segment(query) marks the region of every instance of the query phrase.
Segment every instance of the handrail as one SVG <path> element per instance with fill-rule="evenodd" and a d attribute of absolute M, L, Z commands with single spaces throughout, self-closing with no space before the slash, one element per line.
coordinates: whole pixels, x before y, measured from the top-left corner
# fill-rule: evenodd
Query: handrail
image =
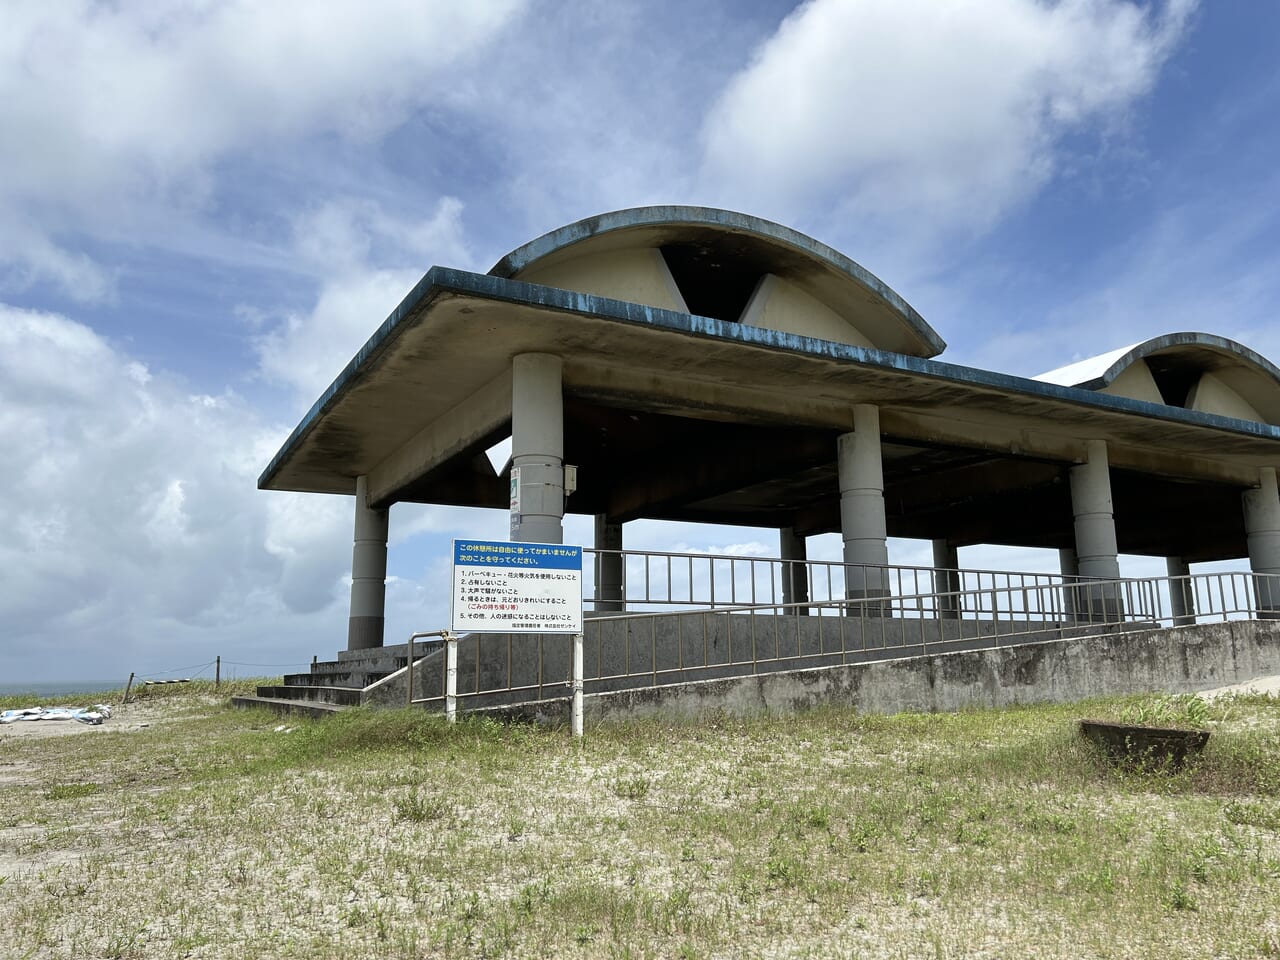
<path fill-rule="evenodd" d="M 468 637 L 465 693 L 457 693 L 457 638 L 439 630 L 415 635 L 410 642 L 410 665 L 414 665 L 413 639 L 437 636 L 451 648 L 443 690 L 446 712 L 456 711 L 460 698 L 472 704 L 541 700 L 563 684 L 571 690 L 573 727 L 580 731 L 583 689 L 601 691 L 648 687 L 685 680 L 741 675 L 952 650 L 1030 643 L 1121 631 L 1136 632 L 1208 622 L 1280 618 L 1280 575 L 1235 570 L 1161 577 L 1094 578 L 1037 576 L 1041 579 L 1003 583 L 981 577 L 958 589 L 924 590 L 879 596 L 862 596 L 635 611 L 586 620 L 588 652 L 584 668 L 581 636 L 542 635 L 530 637 L 491 635 Z M 437 693 L 413 702 L 435 701 Z"/>
<path fill-rule="evenodd" d="M 456 722 L 457 695 L 456 690 L 457 660 L 457 638 L 450 630 L 443 629 L 438 631 L 416 632 L 410 635 L 407 642 L 406 693 L 406 705 L 411 706 L 414 702 L 413 690 L 414 686 L 414 669 L 416 665 L 414 657 L 414 640 L 435 637 L 446 644 L 446 655 L 445 714 L 449 722 Z"/>
<path fill-rule="evenodd" d="M 937 583 L 973 584 L 972 590 L 1007 583 L 1028 589 L 1087 581 L 1092 578 L 1057 573 L 885 564 L 852 564 L 834 560 L 798 559 L 727 554 L 698 554 L 667 551 L 583 548 L 594 560 L 583 569 L 589 576 L 584 600 L 600 610 L 616 610 L 628 605 L 649 605 L 715 607 L 740 604 L 740 592 L 750 597 L 749 603 L 779 603 L 798 587 L 811 602 L 838 599 L 851 578 L 883 583 L 898 594 L 936 592 Z"/>

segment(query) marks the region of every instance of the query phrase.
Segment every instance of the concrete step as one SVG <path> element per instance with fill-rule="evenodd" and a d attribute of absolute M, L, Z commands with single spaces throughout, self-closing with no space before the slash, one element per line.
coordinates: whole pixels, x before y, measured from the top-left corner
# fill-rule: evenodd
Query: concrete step
<path fill-rule="evenodd" d="M 361 688 L 366 687 L 384 678 L 389 673 L 379 671 L 375 672 L 342 670 L 329 673 L 288 674 L 283 677 L 283 685 L 291 687 L 307 687 L 311 686 L 330 687 L 348 687 Z"/>
<path fill-rule="evenodd" d="M 232 706 L 241 709 L 266 708 L 282 715 L 297 715 L 324 718 L 346 708 L 338 705 L 313 701 L 305 701 L 257 696 L 244 695 L 231 697 Z"/>
<path fill-rule="evenodd" d="M 344 706 L 355 706 L 361 703 L 362 688 L 356 687 L 312 685 L 272 685 L 257 687 L 257 697 L 289 701 L 318 702 Z"/>
<path fill-rule="evenodd" d="M 397 646 L 353 651 L 339 651 L 335 666 L 340 669 L 351 670 L 381 670 L 387 672 L 392 672 L 405 666 L 407 662 L 407 645 L 402 644 Z M 317 662 L 316 667 L 323 666 Z M 421 655 L 420 647 L 417 654 Z"/>

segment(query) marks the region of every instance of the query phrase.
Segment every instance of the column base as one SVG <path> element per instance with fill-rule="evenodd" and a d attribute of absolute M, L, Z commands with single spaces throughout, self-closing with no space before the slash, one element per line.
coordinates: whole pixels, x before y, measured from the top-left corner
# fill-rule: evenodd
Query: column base
<path fill-rule="evenodd" d="M 349 618 L 349 624 L 347 650 L 352 651 L 383 647 L 384 637 L 385 617 L 361 616 Z"/>
<path fill-rule="evenodd" d="M 1125 618 L 1124 602 L 1116 585 L 1111 583 L 1091 584 L 1086 581 L 1068 585 L 1064 589 L 1066 594 L 1065 615 L 1067 620 L 1078 623 L 1122 623 Z"/>

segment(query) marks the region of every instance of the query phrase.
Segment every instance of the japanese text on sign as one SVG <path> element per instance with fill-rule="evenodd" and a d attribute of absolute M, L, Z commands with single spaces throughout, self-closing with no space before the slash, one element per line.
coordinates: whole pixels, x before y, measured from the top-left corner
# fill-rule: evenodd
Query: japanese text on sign
<path fill-rule="evenodd" d="M 582 629 L 582 547 L 557 544 L 464 540 L 454 540 L 453 587 L 451 598 L 451 629 L 455 632 L 504 632 L 579 633 Z"/>

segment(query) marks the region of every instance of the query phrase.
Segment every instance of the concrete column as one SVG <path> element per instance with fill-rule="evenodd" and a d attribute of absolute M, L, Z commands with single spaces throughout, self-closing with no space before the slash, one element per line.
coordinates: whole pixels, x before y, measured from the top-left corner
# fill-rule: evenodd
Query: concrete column
<path fill-rule="evenodd" d="M 887 539 L 878 407 L 861 403 L 853 408 L 855 430 L 838 438 L 838 469 L 844 564 L 863 565 L 846 568 L 846 592 L 849 599 L 887 596 L 889 592 Z"/>
<path fill-rule="evenodd" d="M 596 550 L 596 600 L 594 604 L 595 611 L 621 612 L 625 610 L 625 601 L 623 567 L 623 557 L 620 552 L 623 548 L 623 527 L 621 523 L 610 522 L 606 515 L 598 513 L 595 517 L 594 545 Z"/>
<path fill-rule="evenodd" d="M 1171 612 L 1175 626 L 1192 625 L 1196 623 L 1194 590 L 1189 579 L 1182 579 L 1190 576 L 1189 564 L 1181 557 L 1166 557 L 1167 574 L 1170 579 L 1169 589 Z"/>
<path fill-rule="evenodd" d="M 1276 579 L 1280 574 L 1280 497 L 1277 490 L 1277 476 L 1275 468 L 1268 467 L 1259 469 L 1259 485 L 1242 493 L 1242 499 L 1250 565 L 1255 577 L 1254 582 L 1259 618 L 1280 619 L 1280 579 Z"/>
<path fill-rule="evenodd" d="M 951 544 L 945 539 L 933 539 L 932 544 L 934 572 L 934 590 L 938 595 L 938 616 L 943 619 L 958 619 L 962 608 L 961 599 L 958 594 L 960 587 L 960 579 L 958 569 L 958 548 Z"/>
<path fill-rule="evenodd" d="M 522 354 L 513 358 L 512 437 L 512 488 L 510 536 L 513 541 L 553 543 L 563 543 L 564 494 L 562 364 L 558 357 L 544 354 Z"/>
<path fill-rule="evenodd" d="M 383 647 L 385 616 L 385 586 L 387 561 L 388 511 L 369 508 L 367 500 L 367 477 L 359 476 L 356 483 L 354 537 L 348 637 L 347 650 L 353 650 Z"/>
<path fill-rule="evenodd" d="M 805 537 L 797 535 L 792 527 L 783 527 L 779 531 L 780 547 L 780 556 L 783 562 L 782 590 L 784 603 L 806 603 L 809 599 L 807 568 L 807 542 Z M 791 612 L 806 616 L 810 612 L 808 607 L 801 607 Z"/>
<path fill-rule="evenodd" d="M 1058 552 L 1060 568 L 1060 572 L 1066 584 L 1062 591 L 1062 611 L 1066 619 L 1071 620 L 1077 619 L 1075 611 L 1080 605 L 1077 601 L 1077 590 L 1072 585 L 1079 574 L 1079 570 L 1075 550 L 1068 548 L 1060 548 Z"/>
<path fill-rule="evenodd" d="M 1070 480 L 1078 570 L 1081 577 L 1118 581 L 1120 574 L 1109 475 L 1108 455 L 1105 441 L 1089 440 L 1087 446 L 1087 461 L 1070 469 Z M 1112 584 L 1089 587 L 1087 608 L 1078 612 L 1093 621 L 1115 622 L 1122 617 L 1122 610 L 1117 587 Z"/>

